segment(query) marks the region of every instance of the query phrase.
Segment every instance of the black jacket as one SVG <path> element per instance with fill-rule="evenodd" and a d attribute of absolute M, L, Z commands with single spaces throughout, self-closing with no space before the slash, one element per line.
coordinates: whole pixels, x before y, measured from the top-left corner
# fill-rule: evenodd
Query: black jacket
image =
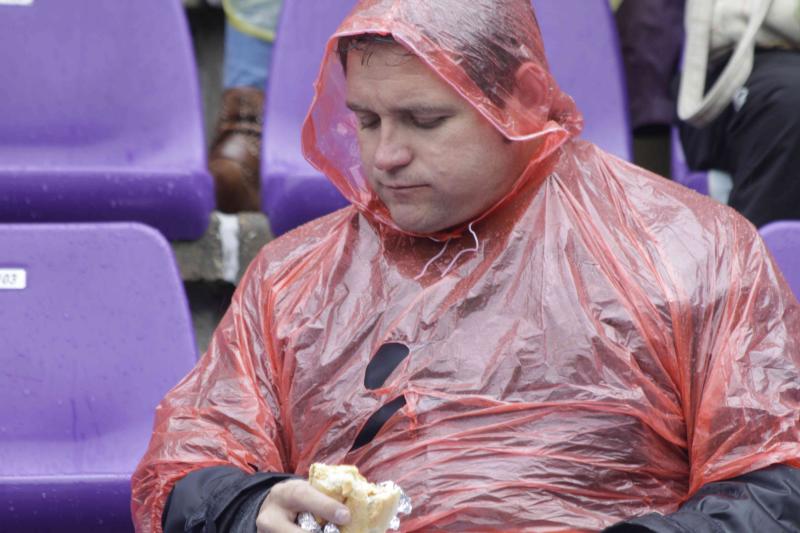
<path fill-rule="evenodd" d="M 709 484 L 703 488 L 677 512 L 667 516 L 652 514 L 630 520 L 606 529 L 604 533 L 776 533 L 800 532 L 800 469 L 778 465 L 729 480 Z M 249 475 L 234 467 L 212 467 L 192 472 L 176 484 L 167 503 L 162 521 L 165 533 L 199 532 L 254 533 L 257 514 L 271 487 L 277 483 L 295 477 L 284 474 L 263 473 Z"/>

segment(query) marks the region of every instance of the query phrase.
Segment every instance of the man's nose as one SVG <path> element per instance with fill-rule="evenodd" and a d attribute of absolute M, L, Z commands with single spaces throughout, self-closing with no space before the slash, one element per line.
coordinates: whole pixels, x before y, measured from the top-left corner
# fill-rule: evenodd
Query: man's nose
<path fill-rule="evenodd" d="M 383 172 L 390 173 L 406 166 L 412 161 L 412 152 L 407 143 L 400 139 L 396 132 L 385 129 L 381 132 L 381 137 L 374 158 L 374 166 L 379 170 Z"/>

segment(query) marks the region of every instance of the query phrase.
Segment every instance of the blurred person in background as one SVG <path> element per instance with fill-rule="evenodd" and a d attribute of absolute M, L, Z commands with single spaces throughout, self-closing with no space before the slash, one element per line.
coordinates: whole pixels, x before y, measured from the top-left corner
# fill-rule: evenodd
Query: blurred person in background
<path fill-rule="evenodd" d="M 283 0 L 222 0 L 226 18 L 223 89 L 221 108 L 209 154 L 208 167 L 214 177 L 218 209 L 224 212 L 256 211 L 260 210 L 260 162 L 264 98 L 264 91 L 268 78 L 276 29 Z"/>
<path fill-rule="evenodd" d="M 776 220 L 800 219 L 800 0 L 687 0 L 686 39 L 679 103 L 681 139 L 688 165 L 694 170 L 718 170 L 729 174 L 733 182 L 727 203 L 759 227 Z M 753 31 L 747 39 L 748 25 Z"/>
<path fill-rule="evenodd" d="M 673 82 L 679 66 L 684 37 L 683 27 L 684 9 L 684 0 L 612 0 L 612 5 L 616 10 L 615 17 L 619 33 L 626 78 L 630 120 L 634 138 L 634 155 L 637 163 L 663 176 L 670 176 L 670 132 L 677 119 L 676 108 L 676 95 L 673 89 Z"/>

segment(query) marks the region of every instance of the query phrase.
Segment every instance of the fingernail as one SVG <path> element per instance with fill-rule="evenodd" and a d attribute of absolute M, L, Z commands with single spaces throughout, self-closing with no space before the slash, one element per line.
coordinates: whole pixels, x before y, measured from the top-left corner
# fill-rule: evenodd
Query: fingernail
<path fill-rule="evenodd" d="M 344 524 L 350 521 L 350 511 L 346 508 L 339 508 L 335 514 L 335 521 L 339 524 Z"/>

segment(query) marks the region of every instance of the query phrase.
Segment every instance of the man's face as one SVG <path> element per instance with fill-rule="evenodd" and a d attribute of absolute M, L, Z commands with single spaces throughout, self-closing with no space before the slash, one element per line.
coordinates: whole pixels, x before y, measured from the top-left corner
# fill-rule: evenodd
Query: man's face
<path fill-rule="evenodd" d="M 530 146 L 523 143 L 510 143 L 464 99 L 415 56 L 397 44 L 374 44 L 365 52 L 353 50 L 348 53 L 347 72 L 347 105 L 358 117 L 361 156 L 369 183 L 388 208 L 394 221 L 401 229 L 420 234 L 434 233 L 474 219 L 505 195 L 525 168 L 530 154 Z M 367 61 L 362 61 L 364 53 L 370 54 Z"/>

